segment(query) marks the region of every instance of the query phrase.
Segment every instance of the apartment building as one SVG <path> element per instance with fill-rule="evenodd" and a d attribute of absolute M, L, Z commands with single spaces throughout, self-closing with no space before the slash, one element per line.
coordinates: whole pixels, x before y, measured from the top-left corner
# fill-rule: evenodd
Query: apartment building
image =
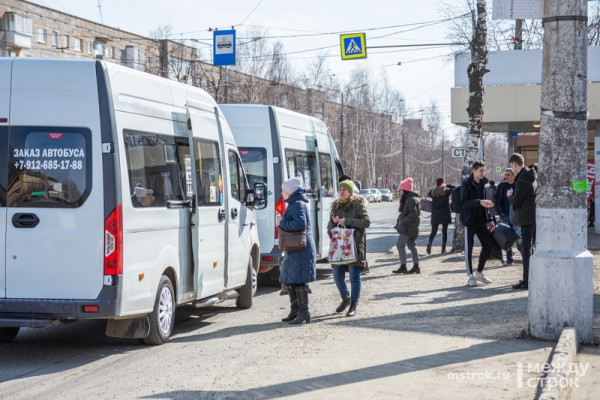
<path fill-rule="evenodd" d="M 0 57 L 46 57 L 95 58 L 121 64 L 140 70 L 190 83 L 193 76 L 193 69 L 197 54 L 194 48 L 160 38 L 156 40 L 114 28 L 22 0 L 3 0 L 0 6 Z"/>

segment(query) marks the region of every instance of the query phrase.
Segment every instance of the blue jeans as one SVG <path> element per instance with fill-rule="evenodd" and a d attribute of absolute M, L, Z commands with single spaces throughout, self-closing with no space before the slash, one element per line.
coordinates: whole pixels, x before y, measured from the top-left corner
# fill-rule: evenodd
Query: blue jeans
<path fill-rule="evenodd" d="M 361 289 L 361 266 L 354 266 L 350 265 L 352 266 L 347 266 L 349 270 L 349 276 L 351 285 L 351 300 L 355 302 L 359 301 Z M 349 296 L 349 293 L 345 278 L 346 266 L 342 265 L 338 266 L 333 266 L 333 275 L 335 283 L 339 291 L 341 297 Z"/>
<path fill-rule="evenodd" d="M 521 236 L 521 231 L 520 227 L 516 226 L 513 226 L 510 222 L 509 215 L 507 214 L 501 214 L 499 223 L 503 223 L 511 227 L 513 231 L 514 231 Z M 513 255 L 512 246 L 510 249 L 506 250 L 506 261 L 508 264 L 512 264 L 513 260 Z M 519 241 L 517 241 L 517 248 L 521 253 L 522 251 L 521 239 L 520 238 Z"/>

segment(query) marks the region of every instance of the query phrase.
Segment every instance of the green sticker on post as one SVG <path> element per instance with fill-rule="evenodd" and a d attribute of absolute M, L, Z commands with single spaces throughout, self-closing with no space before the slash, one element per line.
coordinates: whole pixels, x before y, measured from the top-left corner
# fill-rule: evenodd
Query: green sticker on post
<path fill-rule="evenodd" d="M 587 180 L 574 180 L 572 183 L 573 189 L 576 194 L 580 194 L 588 190 L 588 184 Z"/>

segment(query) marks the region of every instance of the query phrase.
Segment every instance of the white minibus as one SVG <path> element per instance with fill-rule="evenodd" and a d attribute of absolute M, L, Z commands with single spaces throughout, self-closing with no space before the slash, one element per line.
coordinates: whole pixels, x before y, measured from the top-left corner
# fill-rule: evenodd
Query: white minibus
<path fill-rule="evenodd" d="M 22 327 L 40 327 L 82 319 L 106 319 L 108 336 L 143 339 L 147 344 L 160 344 L 168 341 L 173 329 L 176 306 L 188 303 L 201 306 L 237 296 L 236 304 L 240 309 L 252 306 L 260 253 L 254 208 L 264 207 L 263 187 L 249 188 L 234 138 L 215 100 L 203 90 L 107 62 L 95 60 L 0 58 L 0 341 L 12 342 Z"/>
<path fill-rule="evenodd" d="M 310 221 L 315 241 L 318 261 L 328 259 L 329 243 L 327 225 L 330 218 L 331 203 L 337 195 L 337 184 L 343 170 L 332 136 L 326 126 L 320 119 L 274 106 L 235 104 L 220 104 L 238 145 L 249 183 L 264 183 L 267 187 L 267 207 L 257 212 L 257 217 L 261 247 L 260 264 L 259 272 L 267 274 L 262 276 L 271 281 L 278 279 L 283 254 L 278 245 L 278 230 L 275 225 L 275 215 L 277 211 L 283 213 L 285 204 L 281 195 L 281 183 L 287 179 L 296 176 L 302 180 L 309 199 Z"/>

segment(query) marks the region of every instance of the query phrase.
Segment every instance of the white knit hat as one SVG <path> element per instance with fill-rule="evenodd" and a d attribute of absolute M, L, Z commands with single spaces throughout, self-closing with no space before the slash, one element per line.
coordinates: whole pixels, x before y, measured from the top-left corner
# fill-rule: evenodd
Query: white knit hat
<path fill-rule="evenodd" d="M 140 200 L 144 197 L 149 195 L 153 195 L 154 191 L 151 189 L 147 189 L 139 186 L 134 188 L 134 194 L 138 200 Z"/>
<path fill-rule="evenodd" d="M 283 182 L 282 186 L 282 190 L 283 190 L 291 195 L 299 189 L 302 188 L 302 184 L 301 180 L 297 177 L 293 177 Z"/>

